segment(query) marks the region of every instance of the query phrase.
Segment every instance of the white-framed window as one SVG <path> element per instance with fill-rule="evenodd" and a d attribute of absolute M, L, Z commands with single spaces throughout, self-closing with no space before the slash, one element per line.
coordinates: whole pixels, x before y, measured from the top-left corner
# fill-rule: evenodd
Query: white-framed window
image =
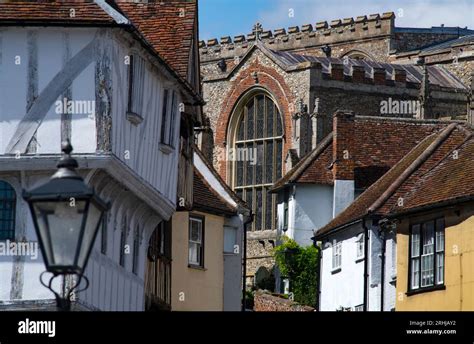
<path fill-rule="evenodd" d="M 188 260 L 188 264 L 191 266 L 204 267 L 204 217 L 190 216 L 189 221 L 189 239 Z"/>
<path fill-rule="evenodd" d="M 444 230 L 445 232 L 444 217 L 438 219 L 429 221 L 419 224 L 413 224 L 411 227 L 410 242 L 410 290 L 414 290 L 426 288 L 431 288 L 435 286 L 444 284 Z"/>
<path fill-rule="evenodd" d="M 178 96 L 176 91 L 168 89 L 164 89 L 163 93 L 162 120 L 160 140 L 162 144 L 165 144 L 170 146 L 174 146 L 175 127 L 176 119 L 178 111 Z"/>
<path fill-rule="evenodd" d="M 360 260 L 364 258 L 365 253 L 364 249 L 365 241 L 365 237 L 364 233 L 363 233 L 359 235 L 356 242 L 356 260 Z"/>
<path fill-rule="evenodd" d="M 332 269 L 334 270 L 339 269 L 341 268 L 342 248 L 342 242 L 338 242 L 333 244 L 332 257 Z"/>
<path fill-rule="evenodd" d="M 231 227 L 225 226 L 224 229 L 224 253 L 233 253 L 231 254 L 238 253 L 237 251 L 236 253 L 237 237 L 237 230 L 235 227 Z"/>

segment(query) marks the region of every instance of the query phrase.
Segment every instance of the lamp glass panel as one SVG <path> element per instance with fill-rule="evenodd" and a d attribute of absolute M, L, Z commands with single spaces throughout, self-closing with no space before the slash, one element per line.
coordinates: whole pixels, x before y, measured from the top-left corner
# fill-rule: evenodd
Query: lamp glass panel
<path fill-rule="evenodd" d="M 100 222 L 103 214 L 103 209 L 98 207 L 95 203 L 91 201 L 89 207 L 86 224 L 85 227 L 79 255 L 78 264 L 79 268 L 85 269 L 86 261 L 88 255 L 94 243 L 94 241 L 98 228 Z"/>
<path fill-rule="evenodd" d="M 73 205 L 68 201 L 53 201 L 49 202 L 34 202 L 33 206 L 37 220 L 40 233 L 48 260 L 47 265 L 75 267 L 75 255 L 79 244 L 79 240 L 86 201 L 76 201 Z"/>

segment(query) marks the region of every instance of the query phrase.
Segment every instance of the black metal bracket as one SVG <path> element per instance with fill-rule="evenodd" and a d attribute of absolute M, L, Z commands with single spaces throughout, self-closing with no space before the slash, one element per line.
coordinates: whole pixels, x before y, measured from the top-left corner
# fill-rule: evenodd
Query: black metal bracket
<path fill-rule="evenodd" d="M 89 286 L 89 281 L 87 277 L 81 274 L 53 274 L 46 284 L 43 280 L 43 275 L 49 271 L 43 271 L 40 276 L 40 283 L 54 293 L 58 309 L 62 311 L 71 311 L 71 297 L 73 293 L 77 293 L 86 290 Z M 62 283 L 61 294 L 52 288 L 52 284 L 54 279 L 59 276 L 63 277 Z M 66 290 L 66 276 L 70 275 L 77 275 L 78 277 L 77 282 L 73 286 Z M 84 288 L 78 289 L 80 284 L 84 278 L 86 284 Z"/>

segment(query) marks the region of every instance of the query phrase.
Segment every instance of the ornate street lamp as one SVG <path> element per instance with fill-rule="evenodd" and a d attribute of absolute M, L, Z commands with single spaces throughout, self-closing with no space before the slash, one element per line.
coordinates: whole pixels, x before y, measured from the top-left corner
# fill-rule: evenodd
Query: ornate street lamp
<path fill-rule="evenodd" d="M 77 161 L 71 157 L 72 147 L 69 141 L 62 143 L 63 154 L 57 166 L 58 170 L 47 182 L 29 191 L 24 191 L 23 198 L 28 202 L 45 264 L 47 270 L 40 275 L 40 282 L 55 294 L 58 307 L 63 310 L 70 310 L 70 299 L 73 292 L 84 278 L 86 284 L 82 291 L 88 287 L 89 283 L 87 278 L 83 275 L 104 213 L 107 209 L 107 205 L 85 184 L 83 179 L 75 170 L 78 166 Z M 51 287 L 53 279 L 58 276 L 63 276 L 62 291 L 60 295 Z M 66 291 L 66 279 L 68 275 L 78 275 L 77 282 Z M 43 275 L 46 271 L 53 274 L 48 283 L 43 282 Z"/>

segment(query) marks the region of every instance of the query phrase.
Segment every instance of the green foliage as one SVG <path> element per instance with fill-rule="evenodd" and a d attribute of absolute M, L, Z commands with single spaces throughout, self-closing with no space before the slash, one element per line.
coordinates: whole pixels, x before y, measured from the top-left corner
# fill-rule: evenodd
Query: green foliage
<path fill-rule="evenodd" d="M 273 292 L 275 291 L 275 278 L 274 273 L 275 272 L 271 271 L 268 277 L 265 278 L 258 283 L 256 285 L 257 289 L 267 290 Z"/>
<path fill-rule="evenodd" d="M 254 291 L 250 290 L 246 290 L 245 293 L 245 308 L 248 309 L 253 309 L 254 307 Z"/>
<path fill-rule="evenodd" d="M 293 240 L 283 236 L 281 245 L 277 246 L 274 250 L 274 257 L 281 274 L 290 280 L 290 291 L 294 296 L 294 300 L 302 304 L 315 307 L 317 288 L 318 260 L 319 250 L 313 246 L 301 247 Z"/>

